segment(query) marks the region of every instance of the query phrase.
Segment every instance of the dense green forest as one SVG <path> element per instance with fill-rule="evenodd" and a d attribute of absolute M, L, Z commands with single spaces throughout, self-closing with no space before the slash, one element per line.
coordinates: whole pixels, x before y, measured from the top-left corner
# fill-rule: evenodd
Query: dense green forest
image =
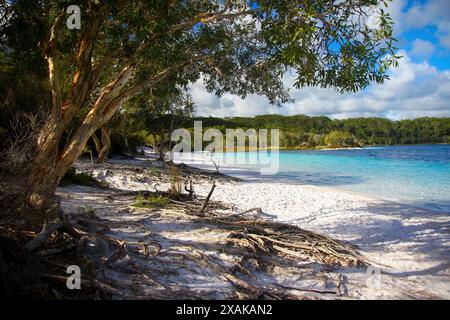
<path fill-rule="evenodd" d="M 438 118 L 424 117 L 411 120 L 394 121 L 384 118 L 353 118 L 340 120 L 322 116 L 311 117 L 306 115 L 283 116 L 279 115 L 263 115 L 252 117 L 228 117 L 224 118 L 210 117 L 194 117 L 190 110 L 187 114 L 169 113 L 150 115 L 138 119 L 131 117 L 126 113 L 118 115 L 112 123 L 112 152 L 117 153 L 127 153 L 132 152 L 133 147 L 144 145 L 152 146 L 159 151 L 168 151 L 171 145 L 170 136 L 173 129 L 180 128 L 186 128 L 193 134 L 194 121 L 201 121 L 203 133 L 210 128 L 218 129 L 226 136 L 226 129 L 280 129 L 280 147 L 284 149 L 310 149 L 352 147 L 362 147 L 372 145 L 393 145 L 416 144 L 450 143 L 450 118 Z M 208 145 L 209 141 L 204 141 L 204 146 Z"/>
<path fill-rule="evenodd" d="M 214 127 L 224 132 L 226 128 L 268 128 L 277 128 L 281 130 L 280 141 L 280 146 L 284 148 L 313 148 L 326 146 L 331 147 L 344 147 L 374 145 L 415 144 L 438 143 L 450 143 L 450 118 L 434 118 L 426 117 L 409 120 L 393 121 L 383 118 L 353 118 L 341 120 L 320 116 L 312 117 L 304 115 L 285 116 L 272 114 L 252 117 L 228 117 L 224 118 L 206 117 L 193 118 L 186 126 L 192 126 L 195 120 L 202 121 L 204 129 Z"/>

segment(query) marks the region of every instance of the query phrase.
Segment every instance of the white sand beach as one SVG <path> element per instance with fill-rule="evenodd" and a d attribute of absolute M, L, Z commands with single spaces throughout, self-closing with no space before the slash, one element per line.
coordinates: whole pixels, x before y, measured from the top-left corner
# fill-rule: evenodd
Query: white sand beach
<path fill-rule="evenodd" d="M 271 180 L 266 177 L 258 179 L 257 175 L 251 174 L 253 180 L 236 183 L 221 183 L 212 197 L 216 200 L 234 203 L 241 209 L 259 207 L 266 213 L 273 215 L 275 219 L 297 225 L 302 228 L 322 233 L 343 240 L 347 240 L 359 246 L 370 261 L 381 268 L 382 290 L 372 290 L 373 298 L 408 297 L 420 296 L 424 298 L 431 297 L 450 298 L 450 213 L 441 213 L 383 200 L 329 187 L 297 184 L 286 182 L 278 182 L 275 178 Z M 242 176 L 242 171 L 227 167 L 223 171 L 230 176 Z M 203 163 L 200 167 L 211 170 L 215 170 L 214 166 Z M 208 186 L 201 188 L 203 193 L 207 192 Z"/>
<path fill-rule="evenodd" d="M 341 240 L 348 241 L 360 247 L 363 255 L 375 269 L 375 275 L 368 277 L 365 269 L 349 268 L 339 270 L 338 275 L 344 275 L 351 291 L 350 297 L 364 299 L 397 299 L 401 298 L 450 299 L 450 215 L 446 213 L 439 213 L 416 208 L 327 187 L 278 182 L 269 178 L 260 179 L 254 177 L 251 179 L 239 181 L 218 179 L 216 188 L 212 196 L 213 200 L 236 206 L 235 210 L 259 208 L 272 219 L 285 222 Z M 139 173 L 116 174 L 110 170 L 94 169 L 94 178 L 106 182 L 110 187 L 122 190 L 148 190 L 150 185 L 162 191 L 168 188 L 168 184 L 152 182 L 152 178 Z M 63 201 L 63 205 L 70 206 L 81 203 L 87 197 L 91 197 L 91 203 L 97 205 L 94 197 L 73 187 L 60 189 L 65 194 L 72 194 L 72 199 L 76 198 L 77 203 Z M 211 181 L 205 180 L 193 181 L 196 194 L 205 196 L 210 189 Z M 139 160 L 109 160 L 110 164 L 119 165 L 123 163 L 146 167 L 149 161 Z M 223 172 L 229 175 L 243 176 L 241 171 L 234 172 L 232 168 L 224 168 Z M 212 163 L 208 169 L 206 164 L 201 168 L 214 170 Z M 89 167 L 88 163 L 77 167 Z M 376 274 L 380 269 L 380 277 Z"/>

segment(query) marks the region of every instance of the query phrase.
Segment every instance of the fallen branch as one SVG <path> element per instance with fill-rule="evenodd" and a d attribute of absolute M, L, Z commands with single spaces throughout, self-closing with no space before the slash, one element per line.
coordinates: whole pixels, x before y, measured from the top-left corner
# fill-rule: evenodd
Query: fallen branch
<path fill-rule="evenodd" d="M 213 184 L 207 196 L 199 213 L 202 214 L 206 208 L 206 206 L 207 206 L 211 196 L 212 196 L 214 190 L 216 186 L 215 181 L 213 181 Z"/>
<path fill-rule="evenodd" d="M 270 252 L 294 258 L 296 260 L 300 259 L 305 260 L 313 258 L 313 260 L 329 265 L 356 266 L 361 266 L 366 264 L 357 252 L 353 250 L 350 246 L 327 237 L 293 226 L 284 225 L 276 222 L 251 220 L 240 220 L 239 217 L 234 216 L 227 219 L 223 217 L 219 219 L 211 218 L 210 220 L 218 223 L 222 226 L 226 225 L 230 227 L 234 227 L 235 231 L 230 232 L 227 242 L 253 252 L 257 251 L 268 254 Z"/>

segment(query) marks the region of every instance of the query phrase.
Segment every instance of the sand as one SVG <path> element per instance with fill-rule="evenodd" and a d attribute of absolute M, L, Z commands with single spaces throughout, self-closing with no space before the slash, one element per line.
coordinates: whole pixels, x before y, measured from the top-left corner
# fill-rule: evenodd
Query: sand
<path fill-rule="evenodd" d="M 218 184 L 211 199 L 234 205 L 236 210 L 241 210 L 259 207 L 273 219 L 297 225 L 303 228 L 353 243 L 360 247 L 364 256 L 374 266 L 367 270 L 346 269 L 338 271 L 348 278 L 349 287 L 355 292 L 351 298 L 368 299 L 450 299 L 450 215 L 416 208 L 399 203 L 395 203 L 327 187 L 280 182 L 270 177 L 258 178 L 258 175 L 229 167 L 222 167 L 221 171 L 232 176 L 247 177 L 247 180 L 216 179 Z M 107 182 L 110 187 L 122 190 L 148 190 L 150 186 L 163 191 L 169 187 L 167 183 L 154 182 L 148 175 L 137 173 L 120 174 L 104 169 L 94 169 L 94 175 L 98 180 Z M 207 179 L 194 181 L 194 187 L 197 194 L 205 196 L 210 189 L 211 181 Z M 134 160 L 110 160 L 111 164 L 118 166 L 122 164 L 146 167 L 149 161 L 141 159 Z M 193 163 L 191 165 L 214 170 L 214 165 Z M 77 196 L 78 202 L 90 196 L 82 193 Z M 63 192 L 75 193 L 79 192 L 66 187 Z"/>

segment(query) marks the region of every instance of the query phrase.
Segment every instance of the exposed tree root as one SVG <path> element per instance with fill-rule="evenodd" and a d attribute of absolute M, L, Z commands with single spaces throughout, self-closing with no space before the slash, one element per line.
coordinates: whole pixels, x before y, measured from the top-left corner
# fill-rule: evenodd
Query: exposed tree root
<path fill-rule="evenodd" d="M 26 250 L 30 252 L 35 250 L 42 246 L 54 232 L 63 232 L 68 234 L 76 238 L 80 238 L 85 235 L 85 233 L 77 229 L 72 225 L 68 222 L 62 222 L 58 223 L 54 223 L 49 225 L 45 224 L 42 231 L 25 246 Z"/>
<path fill-rule="evenodd" d="M 365 265 L 357 252 L 349 246 L 334 240 L 328 237 L 313 233 L 296 227 L 288 226 L 282 226 L 268 222 L 255 222 L 243 221 L 237 224 L 235 220 L 230 226 L 237 227 L 238 231 L 232 231 L 229 236 L 229 243 L 256 252 L 280 254 L 288 258 L 301 259 L 305 261 L 312 259 L 329 265 L 354 266 L 361 266 Z M 220 223 L 226 224 L 230 222 L 225 219 L 219 219 Z"/>
<path fill-rule="evenodd" d="M 338 241 L 326 236 L 304 230 L 296 226 L 270 221 L 257 217 L 264 214 L 260 208 L 254 208 L 239 213 L 214 215 L 196 220 L 199 221 L 207 221 L 214 224 L 219 228 L 225 228 L 231 230 L 226 242 L 230 245 L 238 246 L 249 252 L 267 254 L 278 254 L 290 258 L 306 260 L 313 260 L 329 265 L 352 266 L 362 266 L 367 265 L 362 259 L 355 246 Z"/>

